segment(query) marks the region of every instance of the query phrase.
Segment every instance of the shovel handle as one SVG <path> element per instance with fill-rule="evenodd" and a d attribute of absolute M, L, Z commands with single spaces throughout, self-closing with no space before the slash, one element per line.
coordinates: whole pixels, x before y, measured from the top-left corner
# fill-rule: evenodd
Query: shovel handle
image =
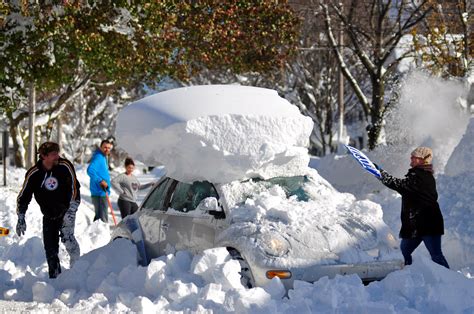
<path fill-rule="evenodd" d="M 115 227 L 117 224 L 114 212 L 113 213 L 113 209 L 109 196 L 107 191 L 106 193 L 106 197 L 110 210 L 114 223 Z"/>

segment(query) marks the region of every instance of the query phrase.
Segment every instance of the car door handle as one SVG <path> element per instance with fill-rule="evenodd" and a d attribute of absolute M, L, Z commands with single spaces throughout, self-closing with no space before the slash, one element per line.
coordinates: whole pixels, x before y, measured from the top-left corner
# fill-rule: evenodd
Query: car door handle
<path fill-rule="evenodd" d="M 166 223 L 162 223 L 162 225 L 161 225 L 163 230 L 166 231 L 168 230 L 169 226 L 170 225 Z"/>

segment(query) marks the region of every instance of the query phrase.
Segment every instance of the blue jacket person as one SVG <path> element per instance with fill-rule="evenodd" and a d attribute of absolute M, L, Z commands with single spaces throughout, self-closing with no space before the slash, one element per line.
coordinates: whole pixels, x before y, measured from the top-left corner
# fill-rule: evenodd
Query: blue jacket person
<path fill-rule="evenodd" d="M 87 169 L 87 172 L 90 178 L 90 187 L 91 197 L 95 210 L 95 214 L 94 221 L 100 219 L 104 222 L 108 222 L 106 192 L 110 195 L 111 178 L 110 177 L 107 157 L 109 156 L 112 148 L 112 143 L 107 140 L 103 140 L 100 145 L 100 146 L 94 153 Z"/>

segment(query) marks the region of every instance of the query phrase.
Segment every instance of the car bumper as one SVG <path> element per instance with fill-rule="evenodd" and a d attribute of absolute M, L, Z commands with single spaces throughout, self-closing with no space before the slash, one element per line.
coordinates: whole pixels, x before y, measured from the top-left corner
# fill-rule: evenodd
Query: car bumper
<path fill-rule="evenodd" d="M 344 264 L 322 265 L 317 265 L 302 267 L 300 268 L 296 267 L 287 269 L 291 272 L 291 278 L 281 280 L 287 290 L 293 288 L 293 284 L 295 280 L 299 280 L 313 283 L 321 278 L 326 276 L 332 278 L 338 275 L 348 275 L 355 274 L 359 276 L 364 283 L 367 283 L 376 280 L 380 280 L 386 277 L 391 272 L 402 269 L 404 265 L 403 260 L 392 260 L 394 261 L 373 262 L 358 264 Z M 262 286 L 268 283 L 271 279 L 267 278 L 266 272 L 271 269 L 267 269 L 265 273 L 263 277 L 260 270 L 257 275 L 254 271 L 255 282 L 257 286 Z"/>

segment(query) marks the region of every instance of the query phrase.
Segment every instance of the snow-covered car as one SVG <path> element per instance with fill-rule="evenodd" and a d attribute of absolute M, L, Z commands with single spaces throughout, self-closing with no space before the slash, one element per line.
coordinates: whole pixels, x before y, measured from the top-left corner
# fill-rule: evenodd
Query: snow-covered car
<path fill-rule="evenodd" d="M 120 113 L 117 126 L 118 143 L 136 157 L 149 162 L 162 162 L 168 173 L 156 183 L 135 214 L 127 217 L 113 230 L 112 239 L 127 238 L 136 244 L 139 263 L 146 265 L 153 258 L 180 250 L 188 250 L 194 253 L 217 247 L 226 247 L 232 258 L 238 260 L 241 266 L 242 283 L 248 287 L 265 285 L 274 277 L 279 277 L 288 290 L 295 280 L 313 282 L 324 276 L 358 274 L 363 281 L 381 279 L 391 272 L 402 268 L 403 260 L 396 240 L 383 220 L 381 206 L 369 201 L 357 201 L 353 195 L 336 191 L 317 171 L 308 167 L 307 142 L 313 126 L 310 119 L 301 115 L 295 106 L 278 96 L 275 91 L 254 87 L 212 85 L 176 89 L 150 96 L 127 107 Z"/>

